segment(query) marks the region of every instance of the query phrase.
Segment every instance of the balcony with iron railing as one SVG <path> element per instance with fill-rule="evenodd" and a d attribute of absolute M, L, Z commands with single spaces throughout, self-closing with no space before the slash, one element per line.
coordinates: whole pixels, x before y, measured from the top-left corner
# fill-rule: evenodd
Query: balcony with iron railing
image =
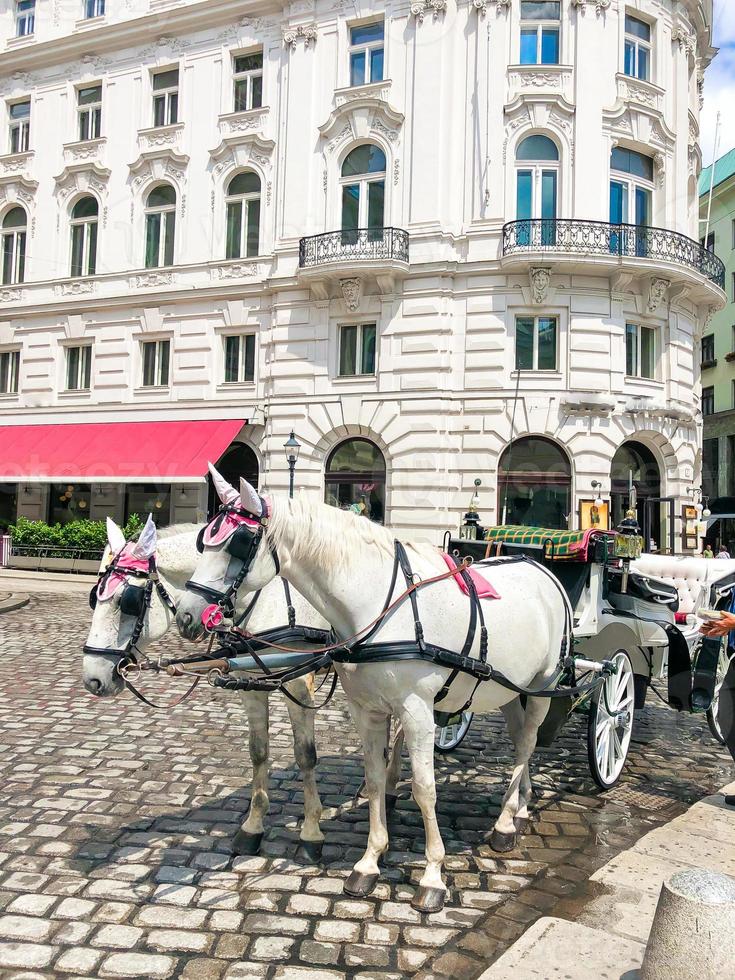
<path fill-rule="evenodd" d="M 379 279 L 383 276 L 393 277 L 407 271 L 409 259 L 409 235 L 407 231 L 392 227 L 372 227 L 368 228 L 344 229 L 301 238 L 299 244 L 299 276 L 312 283 L 359 274 L 372 274 Z"/>
<path fill-rule="evenodd" d="M 716 299 L 722 302 L 725 283 L 725 266 L 715 254 L 699 243 L 678 232 L 655 227 L 569 219 L 526 219 L 507 223 L 503 228 L 502 253 L 504 265 L 515 265 L 530 261 L 561 265 L 571 271 L 583 260 L 585 269 L 591 264 L 619 268 L 634 275 L 658 275 L 673 282 L 686 282 L 702 301 Z"/>

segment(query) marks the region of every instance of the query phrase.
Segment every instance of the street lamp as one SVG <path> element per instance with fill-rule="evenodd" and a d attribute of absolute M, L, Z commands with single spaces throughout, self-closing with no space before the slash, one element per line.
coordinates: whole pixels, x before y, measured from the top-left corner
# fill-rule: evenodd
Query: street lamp
<path fill-rule="evenodd" d="M 295 437 L 294 432 L 292 428 L 288 439 L 284 444 L 284 450 L 289 468 L 289 497 L 293 499 L 294 485 L 294 477 L 295 467 L 301 447 L 301 445 Z"/>

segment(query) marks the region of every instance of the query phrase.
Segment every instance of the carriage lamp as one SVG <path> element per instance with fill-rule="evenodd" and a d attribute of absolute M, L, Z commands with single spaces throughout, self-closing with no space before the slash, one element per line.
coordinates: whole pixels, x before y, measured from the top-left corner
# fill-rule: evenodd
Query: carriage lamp
<path fill-rule="evenodd" d="M 292 428 L 288 439 L 283 446 L 289 468 L 289 497 L 293 499 L 294 485 L 294 479 L 295 467 L 301 447 L 301 445 L 296 438 Z"/>
<path fill-rule="evenodd" d="M 643 544 L 636 513 L 637 495 L 635 487 L 631 487 L 630 494 L 629 507 L 623 519 L 616 530 L 614 553 L 615 557 L 622 560 L 623 573 L 621 587 L 621 592 L 625 594 L 627 589 L 630 561 L 639 558 L 642 552 Z"/>
<path fill-rule="evenodd" d="M 464 517 L 463 521 L 459 528 L 459 536 L 460 540 L 477 540 L 482 537 L 481 531 L 479 525 L 480 517 L 478 511 L 480 504 L 478 489 L 481 484 L 481 479 L 474 479 L 474 485 L 475 489 L 470 500 L 468 510 Z"/>

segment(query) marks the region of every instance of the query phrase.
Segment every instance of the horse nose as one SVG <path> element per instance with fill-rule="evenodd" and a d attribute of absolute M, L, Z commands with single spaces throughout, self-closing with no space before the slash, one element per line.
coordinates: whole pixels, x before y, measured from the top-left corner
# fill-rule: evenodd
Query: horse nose
<path fill-rule="evenodd" d="M 94 695 L 99 695 L 102 687 L 101 682 L 95 678 L 91 678 L 84 681 L 84 686 L 88 692 Z"/>

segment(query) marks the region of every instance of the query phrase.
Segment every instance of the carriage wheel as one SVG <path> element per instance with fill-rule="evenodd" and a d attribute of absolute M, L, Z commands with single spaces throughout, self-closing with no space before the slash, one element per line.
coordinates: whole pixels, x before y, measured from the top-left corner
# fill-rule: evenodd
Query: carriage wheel
<path fill-rule="evenodd" d="M 720 692 L 729 664 L 729 659 L 727 649 L 727 637 L 724 637 L 721 644 L 719 654 L 713 699 L 710 707 L 706 713 L 707 720 L 710 730 L 717 741 L 723 745 L 727 743 L 721 729 L 718 718 L 719 698 Z"/>
<path fill-rule="evenodd" d="M 473 716 L 473 712 L 469 711 L 464 711 L 457 717 L 456 721 L 441 728 L 437 727 L 435 731 L 435 746 L 438 751 L 443 753 L 447 753 L 457 748 L 461 743 L 469 730 Z"/>
<path fill-rule="evenodd" d="M 588 722 L 588 756 L 591 773 L 596 783 L 604 790 L 610 789 L 620 778 L 627 756 L 632 732 L 635 694 L 634 674 L 630 658 L 624 650 L 619 650 L 610 658 L 617 668 L 616 673 L 608 676 L 592 697 Z"/>

